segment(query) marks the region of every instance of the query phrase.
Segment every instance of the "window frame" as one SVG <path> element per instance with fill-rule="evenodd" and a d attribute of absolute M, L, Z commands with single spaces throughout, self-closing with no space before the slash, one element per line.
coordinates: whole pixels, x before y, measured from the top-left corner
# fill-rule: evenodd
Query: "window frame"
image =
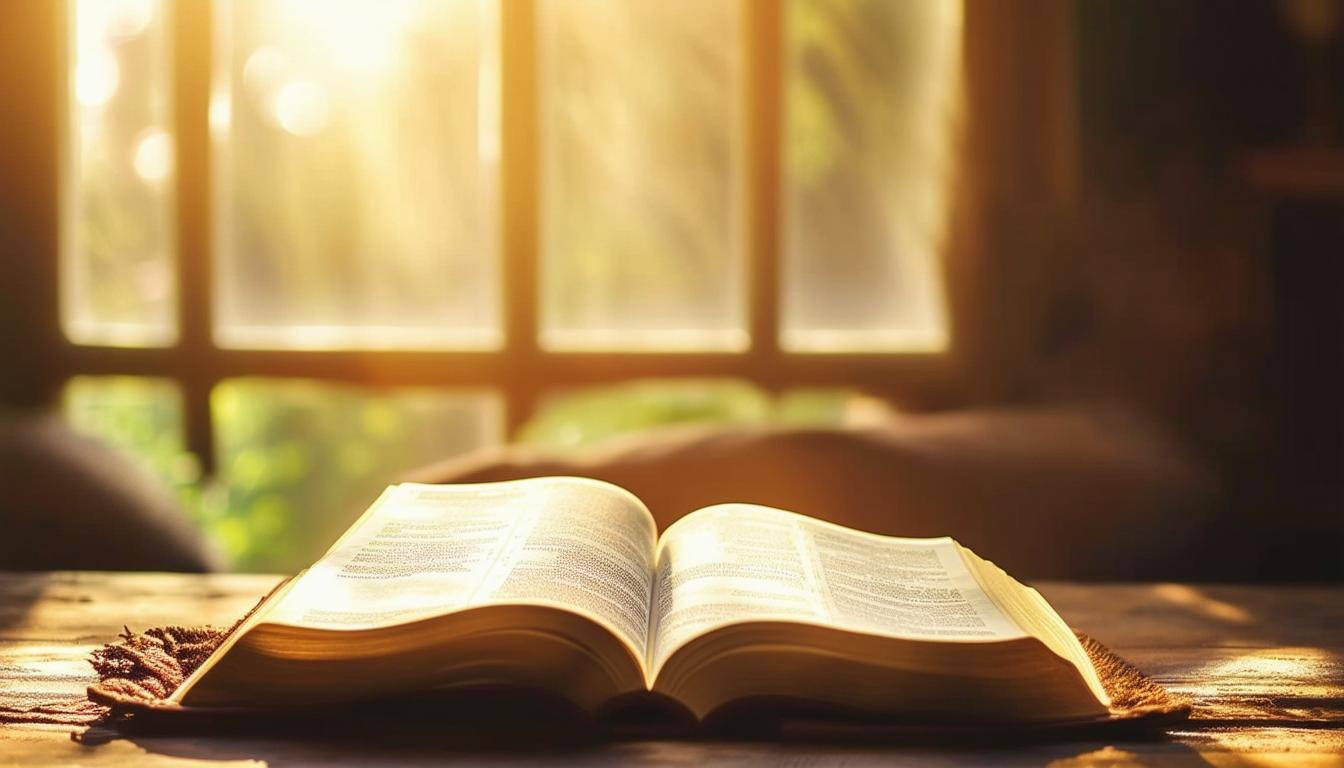
<path fill-rule="evenodd" d="M 213 257 L 209 104 L 213 63 L 211 2 L 176 2 L 171 18 L 176 185 L 178 336 L 175 345 L 158 348 L 85 347 L 66 340 L 60 327 L 58 259 L 64 130 L 24 134 L 3 159 L 9 163 L 22 151 L 45 153 L 52 165 L 37 181 L 38 199 L 49 201 L 26 240 L 52 257 L 20 280 L 37 289 L 32 306 L 31 364 L 18 390 L 45 392 L 47 400 L 71 375 L 136 375 L 174 379 L 182 390 L 187 448 L 213 473 L 215 446 L 210 404 L 211 390 L 224 379 L 249 376 L 316 379 L 378 387 L 421 386 L 493 388 L 504 397 L 506 438 L 528 419 L 547 391 L 647 377 L 738 377 L 772 392 L 795 386 L 849 386 L 912 408 L 942 407 L 991 398 L 1008 382 L 1030 320 L 1005 321 L 988 258 L 1008 230 L 1022 238 L 1023 225 L 992 226 L 1017 210 L 1014 201 L 1028 200 L 1031 211 L 1069 197 L 1075 182 L 1071 80 L 1060 58 L 1070 56 L 1070 10 L 1064 2 L 1043 3 L 1024 18 L 995 8 L 995 0 L 965 0 L 966 101 L 986 105 L 962 138 L 963 164 L 976 167 L 972 182 L 959 177 L 952 205 L 952 235 L 942 258 L 950 347 L 942 352 L 784 352 L 779 345 L 779 264 L 782 5 L 774 0 L 742 0 L 744 154 L 738 192 L 744 202 L 748 349 L 740 352 L 575 352 L 543 350 L 538 343 L 538 244 L 539 224 L 535 0 L 509 0 L 500 2 L 501 65 L 500 268 L 504 346 L 498 351 L 302 350 L 237 349 L 217 347 L 212 336 Z M 28 29 L 50 25 L 56 44 L 44 52 L 24 47 L 19 57 L 44 64 L 28 87 L 55 86 L 35 101 L 52 116 L 52 128 L 66 126 L 68 4 L 24 4 Z M 997 96 L 1016 83 L 1038 85 L 1052 84 L 1024 118 L 1021 101 Z M 1033 42 L 1035 55 L 1022 57 L 1023 42 L 1044 20 L 1054 32 L 1051 46 Z M 1011 293 L 1013 305 L 1032 305 L 1030 291 Z M 1034 163 L 1045 168 L 1044 175 L 1021 172 Z"/>

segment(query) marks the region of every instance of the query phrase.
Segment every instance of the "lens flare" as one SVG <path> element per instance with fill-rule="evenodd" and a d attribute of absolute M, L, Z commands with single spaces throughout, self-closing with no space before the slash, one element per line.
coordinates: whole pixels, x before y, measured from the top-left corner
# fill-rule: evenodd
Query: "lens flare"
<path fill-rule="evenodd" d="M 328 98 L 325 89 L 313 82 L 299 81 L 283 86 L 277 95 L 275 105 L 276 119 L 284 130 L 296 136 L 305 137 L 313 136 L 321 132 L 327 125 L 329 114 Z"/>
<path fill-rule="evenodd" d="M 121 79 L 120 66 L 116 56 L 106 47 L 98 46 L 80 52 L 75 78 L 75 93 L 77 101 L 86 108 L 97 108 L 106 105 L 115 95 L 120 85 Z"/>
<path fill-rule="evenodd" d="M 142 134 L 136 145 L 133 158 L 133 167 L 140 178 L 149 183 L 158 183 L 163 181 L 171 174 L 173 167 L 173 146 L 172 137 L 161 129 L 156 128 L 148 130 Z"/>

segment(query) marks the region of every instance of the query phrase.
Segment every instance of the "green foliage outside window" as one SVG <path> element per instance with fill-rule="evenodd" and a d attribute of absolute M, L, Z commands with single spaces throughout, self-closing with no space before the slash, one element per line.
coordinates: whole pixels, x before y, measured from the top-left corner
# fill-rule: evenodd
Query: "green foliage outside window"
<path fill-rule="evenodd" d="M 312 562 L 383 488 L 411 469 L 497 441 L 500 422 L 499 401 L 486 393 L 442 394 L 428 389 L 378 393 L 361 388 L 302 381 L 231 380 L 217 388 L 211 401 L 217 434 L 218 479 L 203 481 L 197 459 L 185 447 L 180 396 L 171 381 L 131 377 L 77 377 L 66 388 L 64 408 L 72 427 L 104 440 L 134 458 L 175 493 L 183 507 L 237 570 L 292 572 Z M 558 449 L 593 445 L 609 438 L 671 424 L 839 424 L 852 395 L 838 390 L 797 390 L 775 398 L 750 384 L 732 380 L 656 380 L 583 390 L 554 398 L 518 432 L 518 441 Z"/>

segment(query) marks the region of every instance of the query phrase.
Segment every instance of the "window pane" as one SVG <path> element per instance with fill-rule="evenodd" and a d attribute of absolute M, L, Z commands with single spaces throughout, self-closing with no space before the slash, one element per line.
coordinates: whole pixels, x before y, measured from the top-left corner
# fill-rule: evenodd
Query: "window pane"
<path fill-rule="evenodd" d="M 735 179 L 738 153 L 739 4 L 722 0 L 684 0 L 680 2 L 630 2 L 626 0 L 544 0 L 539 4 L 542 209 L 542 344 L 553 349 L 739 349 L 745 347 Z"/>
<path fill-rule="evenodd" d="M 219 517 L 207 522 L 237 567 L 244 570 L 292 572 L 314 561 L 387 486 L 409 470 L 502 440 L 503 405 L 498 395 L 483 391 L 398 390 L 384 391 L 291 380 L 237 379 L 221 383 L 211 395 L 219 466 L 227 498 Z"/>
<path fill-rule="evenodd" d="M 71 5 L 71 48 L 65 176 L 63 180 L 61 289 L 63 327 L 68 338 L 76 343 L 130 346 L 170 345 L 176 337 L 172 187 L 174 154 L 171 131 L 170 56 L 164 6 L 156 0 L 78 0 Z"/>
<path fill-rule="evenodd" d="M 62 393 L 62 408 L 68 423 L 76 430 L 105 441 L 140 463 L 172 489 L 187 508 L 194 510 L 197 504 L 200 469 L 197 458 L 186 449 L 182 398 L 176 383 L 165 379 L 123 376 L 77 376 L 68 381 Z"/>
<path fill-rule="evenodd" d="M 484 0 L 289 0 L 239 0 L 217 3 L 216 94 L 212 97 L 211 122 L 215 143 L 218 298 L 215 336 L 225 346 L 287 347 L 478 348 L 499 346 L 496 200 L 498 153 L 498 29 L 495 3 Z"/>
<path fill-rule="evenodd" d="M 783 241 L 782 346 L 794 350 L 936 350 L 946 347 L 947 335 L 938 254 L 945 235 L 953 156 L 952 137 L 959 95 L 961 6 L 956 0 L 921 2 L 792 0 L 785 11 L 785 97 L 783 135 Z"/>

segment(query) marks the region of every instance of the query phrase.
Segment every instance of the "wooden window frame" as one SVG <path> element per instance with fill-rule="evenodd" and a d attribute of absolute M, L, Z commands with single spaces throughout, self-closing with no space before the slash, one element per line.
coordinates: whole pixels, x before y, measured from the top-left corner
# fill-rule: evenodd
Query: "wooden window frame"
<path fill-rule="evenodd" d="M 962 139 L 963 163 L 974 171 L 958 180 L 952 211 L 953 232 L 942 261 L 950 341 L 947 352 L 808 353 L 782 351 L 778 344 L 782 10 L 776 0 L 743 0 L 741 32 L 745 55 L 742 99 L 746 150 L 741 178 L 745 214 L 749 349 L 741 352 L 568 352 L 543 350 L 538 343 L 538 98 L 536 77 L 536 0 L 501 0 L 502 144 L 500 210 L 504 347 L 499 351 L 287 350 L 221 348 L 212 334 L 213 273 L 209 98 L 213 70 L 210 0 L 177 0 L 171 22 L 176 161 L 178 341 L 162 349 L 77 346 L 64 337 L 58 312 L 61 154 L 66 138 L 68 10 L 64 2 L 14 4 L 0 16 L 0 44 L 7 44 L 25 83 L 4 82 L 0 108 L 19 106 L 36 115 L 0 153 L 0 173 L 17 167 L 26 176 L 23 184 L 0 182 L 0 192 L 17 207 L 0 224 L 29 258 L 15 273 L 15 303 L 8 309 L 23 335 L 12 351 L 21 364 L 4 398 L 15 403 L 50 397 L 73 375 L 157 376 L 177 382 L 183 394 L 187 445 L 209 473 L 215 467 L 210 392 L 224 379 L 251 376 L 313 379 L 385 387 L 417 385 L 495 389 L 505 400 L 507 435 L 528 419 L 545 391 L 645 377 L 737 376 L 772 392 L 795 386 L 850 386 L 912 408 L 939 407 L 992 398 L 1007 385 L 1026 322 L 1004 317 L 1003 310 L 1031 304 L 1030 290 L 996 301 L 994 262 L 987 259 L 1010 230 L 1019 241 L 1028 225 L 993 226 L 1023 209 L 1034 210 L 1070 196 L 1074 183 L 1072 99 L 1068 74 L 1071 8 L 1064 0 L 1039 0 L 1012 11 L 998 9 L 996 0 L 966 0 L 964 90 L 976 113 Z M 1005 89 L 1020 85 L 1039 95 L 1043 81 L 1050 85 L 1027 116 Z M 1035 35 L 1043 24 L 1054 29 L 1053 45 L 1041 46 Z"/>

